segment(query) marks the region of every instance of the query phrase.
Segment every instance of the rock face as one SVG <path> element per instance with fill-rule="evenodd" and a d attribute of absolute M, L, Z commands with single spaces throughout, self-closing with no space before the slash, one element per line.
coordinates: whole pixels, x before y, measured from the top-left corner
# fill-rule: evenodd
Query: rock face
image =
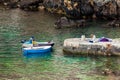
<path fill-rule="evenodd" d="M 2 3 L 6 6 L 8 6 L 8 8 L 19 8 L 25 10 L 37 10 L 39 6 L 40 3 L 43 3 L 43 0 L 2 0 L 1 3 Z"/>
<path fill-rule="evenodd" d="M 61 0 L 44 0 L 43 3 L 46 8 L 57 8 L 61 6 Z"/>
<path fill-rule="evenodd" d="M 25 10 L 37 10 L 41 5 L 45 7 L 48 10 L 53 13 L 57 13 L 64 14 L 67 18 L 76 19 L 81 19 L 86 18 L 84 19 L 88 18 L 92 19 L 90 18 L 107 19 L 112 19 L 112 20 L 116 19 L 120 19 L 120 0 L 0 0 L 0 3 L 2 3 L 10 8 L 19 8 Z"/>
<path fill-rule="evenodd" d="M 86 21 L 84 20 L 70 20 L 65 17 L 61 17 L 60 19 L 55 22 L 55 27 L 58 29 L 64 27 L 72 27 L 70 26 L 79 27 L 85 27 L 85 25 Z"/>
<path fill-rule="evenodd" d="M 19 2 L 19 7 L 20 9 L 29 10 L 37 10 L 39 6 L 40 5 L 38 4 L 43 2 L 43 0 L 23 0 Z"/>
<path fill-rule="evenodd" d="M 64 14 L 65 11 L 67 17 L 72 18 L 80 18 L 78 19 L 85 18 L 92 18 L 94 16 L 95 19 L 96 17 L 99 18 L 108 19 L 112 19 L 119 18 L 120 16 L 120 0 L 56 0 L 58 1 L 54 0 L 45 0 L 44 3 L 46 7 L 47 8 L 58 9 L 58 8 L 62 10 Z M 53 10 L 52 10 L 53 12 L 55 11 Z"/>
<path fill-rule="evenodd" d="M 98 11 L 99 15 L 97 16 L 101 16 L 105 18 L 111 19 L 115 19 L 118 15 L 118 6 L 116 2 L 114 1 L 107 1 L 109 2 L 104 2 L 102 6 L 99 8 L 99 13 Z"/>
<path fill-rule="evenodd" d="M 0 3 L 1 3 L 6 6 L 8 6 L 8 8 L 17 8 L 17 5 L 19 0 L 1 0 Z"/>
<path fill-rule="evenodd" d="M 65 54 L 74 55 L 110 55 L 108 56 L 113 55 L 120 56 L 120 39 L 112 39 L 112 41 L 110 42 L 96 42 L 99 40 L 97 39 L 96 38 L 94 43 L 92 43 L 88 41 L 92 39 L 88 38 L 87 38 L 83 40 L 82 38 L 70 38 L 72 39 L 67 39 L 64 41 L 63 50 Z"/>

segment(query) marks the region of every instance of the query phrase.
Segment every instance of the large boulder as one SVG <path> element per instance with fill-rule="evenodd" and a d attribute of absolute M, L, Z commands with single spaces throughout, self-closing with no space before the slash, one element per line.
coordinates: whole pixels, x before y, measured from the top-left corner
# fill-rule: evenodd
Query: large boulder
<path fill-rule="evenodd" d="M 61 6 L 61 0 L 44 0 L 43 3 L 43 5 L 47 8 L 56 8 Z"/>
<path fill-rule="evenodd" d="M 119 3 L 120 5 L 119 0 L 94 0 L 95 3 L 94 8 L 95 12 L 97 17 L 107 19 L 115 19 L 119 17 L 119 11 L 120 13 L 119 7 Z"/>
<path fill-rule="evenodd" d="M 8 6 L 8 8 L 19 8 L 25 10 L 37 10 L 39 6 L 40 3 L 43 3 L 43 0 L 3 0 L 1 1 L 0 2 L 2 3 L 6 6 Z"/>
<path fill-rule="evenodd" d="M 86 18 L 94 18 L 98 17 L 96 18 L 109 19 L 114 19 L 119 18 L 120 12 L 120 0 L 58 0 L 60 5 L 59 5 L 64 12 L 65 12 L 65 16 L 69 18 L 73 18 L 71 19 L 75 18 L 79 19 Z M 57 4 L 56 0 L 44 0 L 46 1 L 48 6 L 53 9 L 53 8 L 56 9 L 56 2 Z"/>
<path fill-rule="evenodd" d="M 120 27 L 120 20 L 114 20 L 110 22 L 106 25 L 108 26 L 113 27 Z"/>
<path fill-rule="evenodd" d="M 76 27 L 81 27 L 85 26 L 85 20 L 72 20 L 66 18 L 66 17 L 62 17 L 56 21 L 55 24 L 55 28 L 59 29 L 63 27 L 73 27 L 71 26 Z"/>
<path fill-rule="evenodd" d="M 20 0 L 1 0 L 0 3 L 1 3 L 9 8 L 17 8 L 18 6 L 17 5 Z"/>
<path fill-rule="evenodd" d="M 100 12 L 102 16 L 104 16 L 108 18 L 112 18 L 112 19 L 116 18 L 117 14 L 117 7 L 116 2 L 111 1 L 105 4 L 104 5 L 101 10 L 101 12 Z"/>
<path fill-rule="evenodd" d="M 19 8 L 25 10 L 37 10 L 39 6 L 39 4 L 43 2 L 43 0 L 23 0 L 19 2 Z"/>
<path fill-rule="evenodd" d="M 115 0 L 119 8 L 120 8 L 120 0 Z"/>
<path fill-rule="evenodd" d="M 63 3 L 62 7 L 66 13 L 67 17 L 71 17 L 71 18 L 75 17 L 73 18 L 79 18 L 79 19 L 88 17 L 92 17 L 93 13 L 94 15 L 94 10 L 92 5 L 90 4 L 88 0 L 79 0 L 81 1 L 76 0 L 68 1 L 69 0 L 64 0 L 64 5 Z"/>

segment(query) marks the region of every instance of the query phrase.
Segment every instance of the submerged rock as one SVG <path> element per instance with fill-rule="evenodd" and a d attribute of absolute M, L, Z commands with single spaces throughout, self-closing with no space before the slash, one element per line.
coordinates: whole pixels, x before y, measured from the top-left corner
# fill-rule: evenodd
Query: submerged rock
<path fill-rule="evenodd" d="M 120 20 L 114 20 L 110 22 L 106 25 L 108 26 L 115 27 L 120 27 Z"/>

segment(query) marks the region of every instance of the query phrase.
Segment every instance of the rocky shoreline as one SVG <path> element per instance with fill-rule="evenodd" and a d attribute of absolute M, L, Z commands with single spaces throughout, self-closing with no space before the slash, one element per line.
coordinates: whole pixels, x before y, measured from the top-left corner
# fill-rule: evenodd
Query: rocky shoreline
<path fill-rule="evenodd" d="M 114 27 L 120 27 L 120 0 L 1 0 L 0 3 L 10 9 L 15 8 L 19 8 L 23 10 L 26 10 L 35 11 L 43 9 L 49 11 L 50 13 L 54 13 L 61 14 L 68 18 L 69 19 L 75 20 L 78 19 L 98 19 L 111 20 L 111 22 L 106 25 Z"/>

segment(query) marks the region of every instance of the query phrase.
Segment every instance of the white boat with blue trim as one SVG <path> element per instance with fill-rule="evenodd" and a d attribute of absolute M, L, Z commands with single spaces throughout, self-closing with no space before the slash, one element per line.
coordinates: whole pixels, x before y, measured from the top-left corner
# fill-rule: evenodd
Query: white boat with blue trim
<path fill-rule="evenodd" d="M 52 48 L 52 46 L 40 46 L 36 47 L 32 47 L 24 48 L 22 50 L 24 55 L 32 54 L 45 53 L 51 52 Z"/>

